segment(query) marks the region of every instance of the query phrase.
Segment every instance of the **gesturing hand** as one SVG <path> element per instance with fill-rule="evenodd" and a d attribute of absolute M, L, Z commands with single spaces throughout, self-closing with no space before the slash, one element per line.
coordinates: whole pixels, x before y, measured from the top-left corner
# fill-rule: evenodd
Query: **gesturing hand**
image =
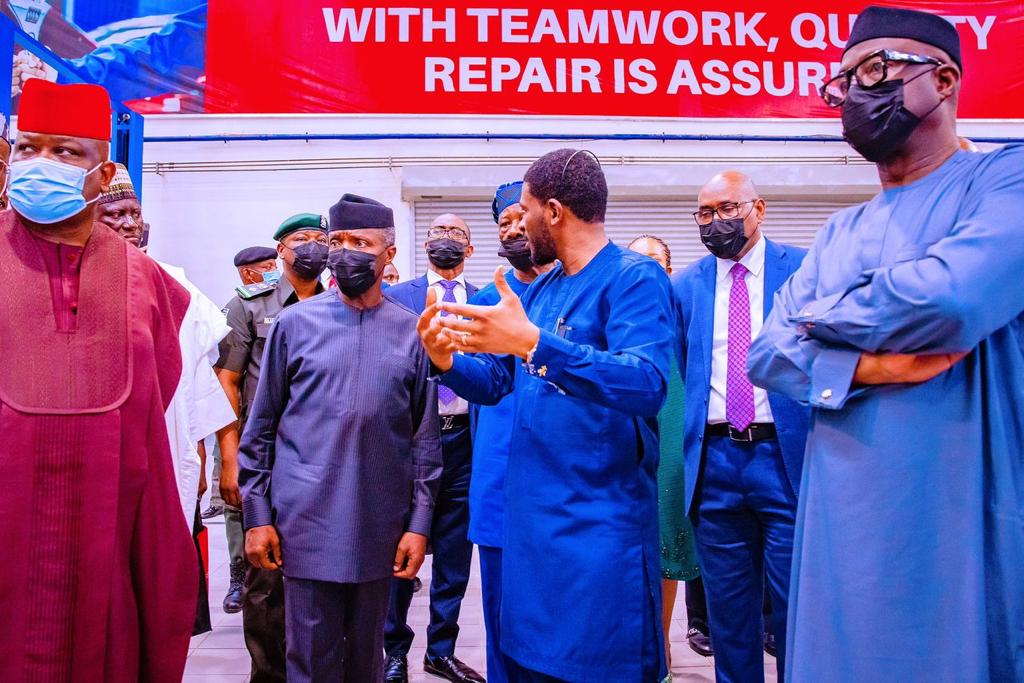
<path fill-rule="evenodd" d="M 458 349 L 454 342 L 441 325 L 439 316 L 440 306 L 437 302 L 436 292 L 432 286 L 427 293 L 426 308 L 420 316 L 417 327 L 422 343 L 433 365 L 443 372 L 450 370 L 453 363 L 453 355 Z"/>
<path fill-rule="evenodd" d="M 271 524 L 252 528 L 247 532 L 245 540 L 245 553 L 251 564 L 258 568 L 269 570 L 280 569 L 283 563 L 283 557 L 281 551 L 280 540 L 275 528 Z"/>
<path fill-rule="evenodd" d="M 425 559 L 427 544 L 427 537 L 413 532 L 406 532 L 401 538 L 397 549 L 393 569 L 393 575 L 398 578 L 409 579 L 415 578 Z"/>
<path fill-rule="evenodd" d="M 967 355 L 967 353 L 953 354 L 920 355 L 898 354 L 877 354 L 863 353 L 859 361 L 853 379 L 855 385 L 869 385 L 903 383 L 923 383 L 945 372 Z"/>
<path fill-rule="evenodd" d="M 459 351 L 487 353 L 502 355 L 509 354 L 525 359 L 539 341 L 540 329 L 530 321 L 518 296 L 513 292 L 505 279 L 503 269 L 498 267 L 494 275 L 494 283 L 500 296 L 500 302 L 493 306 L 484 306 L 465 304 L 442 303 L 438 307 L 451 315 L 438 318 L 438 323 L 444 330 Z"/>

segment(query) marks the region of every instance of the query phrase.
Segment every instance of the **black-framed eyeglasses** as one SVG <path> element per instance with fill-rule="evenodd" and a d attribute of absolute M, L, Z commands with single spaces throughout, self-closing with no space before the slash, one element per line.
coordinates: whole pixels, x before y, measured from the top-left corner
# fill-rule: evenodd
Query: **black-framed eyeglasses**
<path fill-rule="evenodd" d="M 756 199 L 738 203 L 734 202 L 727 202 L 721 204 L 715 208 L 704 207 L 693 213 L 694 218 L 698 225 L 702 226 L 710 224 L 714 219 L 716 215 L 723 220 L 733 219 L 740 216 L 742 207 L 747 204 L 752 204 L 758 200 Z"/>
<path fill-rule="evenodd" d="M 944 65 L 943 61 L 933 57 L 885 49 L 881 49 L 869 55 L 855 66 L 842 72 L 825 83 L 820 89 L 820 94 L 825 103 L 834 108 L 842 106 L 847 96 L 851 83 L 855 79 L 860 87 L 866 89 L 877 87 L 888 80 L 890 67 L 901 64 L 927 64 L 937 66 Z"/>
<path fill-rule="evenodd" d="M 427 238 L 431 240 L 448 238 L 458 241 L 468 241 L 468 235 L 465 230 L 454 226 L 436 226 L 427 230 Z"/>

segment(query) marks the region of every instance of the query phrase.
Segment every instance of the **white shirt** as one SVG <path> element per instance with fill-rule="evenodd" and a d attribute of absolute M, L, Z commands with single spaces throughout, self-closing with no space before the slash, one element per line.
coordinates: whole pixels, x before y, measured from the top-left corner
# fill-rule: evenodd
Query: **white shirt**
<path fill-rule="evenodd" d="M 718 258 L 714 308 L 714 318 L 711 372 L 711 387 L 708 406 L 708 423 L 726 423 L 726 397 L 728 358 L 728 335 L 729 303 L 732 286 L 732 276 L 730 272 L 736 261 Z M 739 262 L 749 271 L 746 277 L 751 314 L 751 341 L 758 335 L 763 325 L 765 292 L 765 257 L 766 249 L 764 236 L 760 236 L 757 242 Z M 766 391 L 754 385 L 755 423 L 774 423 Z"/>
<path fill-rule="evenodd" d="M 230 331 L 224 315 L 218 307 L 187 279 L 182 269 L 158 262 L 162 268 L 188 290 L 190 299 L 179 333 L 182 362 L 181 376 L 165 416 L 173 463 L 182 510 L 190 533 L 193 525 L 197 501 L 200 475 L 200 459 L 197 449 L 198 442 L 235 420 L 236 416 L 224 391 L 212 368 L 219 356 L 218 344 Z"/>
<path fill-rule="evenodd" d="M 454 401 L 446 405 L 439 401 L 439 415 L 446 416 L 469 414 L 469 403 L 458 396 Z M 445 279 L 432 270 L 427 270 L 427 276 L 428 286 L 434 289 L 438 302 L 442 301 L 446 291 L 439 283 Z M 460 274 L 453 280 L 458 284 L 454 289 L 453 294 L 458 304 L 466 304 L 468 297 L 464 274 Z"/>

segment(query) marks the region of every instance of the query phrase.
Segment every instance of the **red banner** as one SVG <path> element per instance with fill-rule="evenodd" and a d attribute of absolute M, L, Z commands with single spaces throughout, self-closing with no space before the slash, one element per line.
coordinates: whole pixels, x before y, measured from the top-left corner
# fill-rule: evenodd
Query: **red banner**
<path fill-rule="evenodd" d="M 854 17 L 867 3 L 836 0 L 823 6 L 808 1 L 763 4 L 734 0 L 700 1 L 681 4 L 627 2 L 603 4 L 534 1 L 490 6 L 482 1 L 393 5 L 323 0 L 215 2 L 209 5 L 206 108 L 210 112 L 290 113 L 521 114 L 701 117 L 828 117 L 836 115 L 819 98 L 817 88 L 836 71 Z M 962 42 L 964 79 L 959 112 L 966 118 L 1024 118 L 1024 2 L 996 0 L 988 2 L 909 2 L 887 3 L 943 15 L 958 27 Z"/>

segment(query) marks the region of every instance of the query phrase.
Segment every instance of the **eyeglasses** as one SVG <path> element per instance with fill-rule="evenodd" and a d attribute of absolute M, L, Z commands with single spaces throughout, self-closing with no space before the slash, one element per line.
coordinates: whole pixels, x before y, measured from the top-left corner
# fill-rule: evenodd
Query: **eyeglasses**
<path fill-rule="evenodd" d="M 738 203 L 732 202 L 723 203 L 716 208 L 702 208 L 693 213 L 694 218 L 698 225 L 704 226 L 710 224 L 714 219 L 716 215 L 723 220 L 739 218 L 742 206 L 756 202 L 756 199 Z"/>
<path fill-rule="evenodd" d="M 429 240 L 448 238 L 458 241 L 468 241 L 468 235 L 465 230 L 454 226 L 437 226 L 429 228 L 426 235 Z"/>
<path fill-rule="evenodd" d="M 925 64 L 940 66 L 945 63 L 933 57 L 882 49 L 873 53 L 852 68 L 842 72 L 824 84 L 820 89 L 820 94 L 825 103 L 834 108 L 842 106 L 848 94 L 851 82 L 855 79 L 861 88 L 868 89 L 877 87 L 888 80 L 890 67 L 902 64 Z"/>

